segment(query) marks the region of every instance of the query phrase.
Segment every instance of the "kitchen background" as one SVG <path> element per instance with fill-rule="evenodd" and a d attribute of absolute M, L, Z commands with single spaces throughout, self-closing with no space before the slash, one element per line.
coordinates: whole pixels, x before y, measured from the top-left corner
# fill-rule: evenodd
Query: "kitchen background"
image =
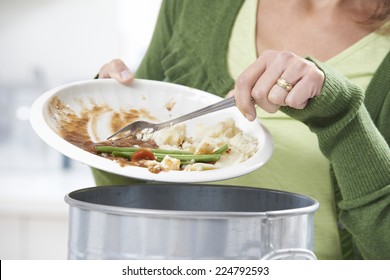
<path fill-rule="evenodd" d="M 63 199 L 65 194 L 73 190 L 93 186 L 93 180 L 88 167 L 66 158 L 48 146 L 35 135 L 29 122 L 29 108 L 36 98 L 47 90 L 66 83 L 93 78 L 103 64 L 114 58 L 122 58 L 131 69 L 136 70 L 150 40 L 161 0 L 82 0 L 0 0 L 0 170 L 0 259 L 67 259 L 67 236 L 68 206 Z"/>

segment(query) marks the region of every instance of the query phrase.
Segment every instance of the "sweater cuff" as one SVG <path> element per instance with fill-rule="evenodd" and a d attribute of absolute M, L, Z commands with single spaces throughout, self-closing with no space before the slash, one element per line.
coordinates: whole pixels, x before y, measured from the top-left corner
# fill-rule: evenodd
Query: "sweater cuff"
<path fill-rule="evenodd" d="M 306 124 L 312 132 L 316 133 L 319 139 L 321 151 L 329 158 L 329 153 L 336 135 L 355 117 L 364 100 L 364 94 L 362 89 L 353 84 L 341 74 L 330 68 L 326 65 L 312 59 L 307 58 L 315 63 L 320 70 L 324 72 L 325 76 L 325 81 L 320 95 L 311 99 L 304 109 L 296 109 L 289 107 L 282 107 L 281 110 L 288 115 Z"/>

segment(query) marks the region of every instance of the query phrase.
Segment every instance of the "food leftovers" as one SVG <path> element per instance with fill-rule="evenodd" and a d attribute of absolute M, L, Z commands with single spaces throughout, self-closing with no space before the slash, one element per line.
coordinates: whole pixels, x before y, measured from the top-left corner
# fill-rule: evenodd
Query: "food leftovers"
<path fill-rule="evenodd" d="M 60 122 L 58 133 L 67 141 L 87 151 L 117 162 L 122 166 L 129 165 L 144 167 L 155 174 L 164 171 L 201 171 L 215 169 L 240 163 L 246 160 L 256 153 L 260 144 L 255 137 L 244 133 L 235 123 L 233 118 L 227 117 L 224 121 L 208 125 L 201 122 L 195 125 L 191 122 L 191 132 L 190 134 L 186 123 L 179 124 L 157 131 L 147 129 L 136 133 L 130 137 L 103 141 L 96 136 L 95 128 L 101 126 L 101 120 L 97 117 L 109 113 L 110 131 L 114 131 L 129 122 L 141 119 L 156 121 L 146 109 L 135 109 L 118 112 L 101 105 L 97 105 L 81 110 L 76 114 L 67 106 L 61 103 L 58 98 L 53 98 L 51 108 L 56 108 L 52 113 L 54 119 Z"/>

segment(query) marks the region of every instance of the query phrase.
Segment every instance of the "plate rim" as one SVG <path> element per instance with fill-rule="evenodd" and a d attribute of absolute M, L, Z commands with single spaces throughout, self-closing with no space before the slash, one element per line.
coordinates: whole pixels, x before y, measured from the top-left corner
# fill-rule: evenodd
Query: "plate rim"
<path fill-rule="evenodd" d="M 274 145 L 270 131 L 264 126 L 258 118 L 255 120 L 263 131 L 264 138 L 261 149 L 261 159 L 257 163 L 253 162 L 256 158 L 253 156 L 247 160 L 238 164 L 217 169 L 201 171 L 175 171 L 161 172 L 157 174 L 150 172 L 147 168 L 134 166 L 121 166 L 116 162 L 88 152 L 68 142 L 50 128 L 44 116 L 45 106 L 52 96 L 65 88 L 93 83 L 111 83 L 115 86 L 126 86 L 112 79 L 93 79 L 73 82 L 58 86 L 45 92 L 36 99 L 30 108 L 30 124 L 37 135 L 48 145 L 62 154 L 74 160 L 91 167 L 111 173 L 122 176 L 135 179 L 153 182 L 182 183 L 202 183 L 226 180 L 236 178 L 252 172 L 262 166 L 269 160 L 273 153 Z M 136 79 L 133 83 L 148 84 L 156 84 L 171 87 L 177 87 L 186 90 L 190 90 L 217 101 L 223 98 L 207 92 L 187 86 L 159 81 L 140 79 Z M 77 155 L 82 153 L 85 159 L 81 160 Z M 65 148 L 59 150 L 59 146 Z M 241 165 L 243 169 L 237 167 Z M 76 149 L 70 149 L 71 146 Z"/>

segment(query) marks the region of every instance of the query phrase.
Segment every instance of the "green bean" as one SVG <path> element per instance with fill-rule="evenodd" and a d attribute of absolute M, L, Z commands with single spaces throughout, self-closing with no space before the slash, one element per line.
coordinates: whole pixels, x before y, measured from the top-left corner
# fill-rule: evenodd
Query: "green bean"
<path fill-rule="evenodd" d="M 197 162 L 209 163 L 213 163 L 217 162 L 220 158 L 221 154 L 228 150 L 229 148 L 227 144 L 225 144 L 211 154 L 198 154 L 196 155 L 190 152 L 182 150 L 172 150 L 162 149 L 148 148 L 154 155 L 157 161 L 162 161 L 167 155 L 173 158 L 179 159 L 181 162 L 181 164 L 187 164 Z M 108 153 L 114 156 L 124 157 L 130 159 L 135 152 L 142 148 L 140 147 L 127 147 L 105 146 L 95 146 L 97 153 Z"/>
<path fill-rule="evenodd" d="M 215 162 L 219 160 L 220 156 L 219 154 L 204 154 L 200 155 L 188 154 L 168 154 L 154 153 L 155 156 L 157 161 L 162 161 L 164 157 L 168 155 L 169 156 L 173 158 L 179 159 L 180 161 L 191 162 L 189 161 L 198 162 L 205 162 L 203 163 L 211 162 Z M 123 157 L 131 159 L 131 156 L 135 153 L 133 152 L 113 151 L 111 155 Z"/>
<path fill-rule="evenodd" d="M 122 152 L 134 152 L 140 149 L 142 147 L 124 147 L 106 146 L 96 146 L 96 151 L 100 153 L 111 153 L 115 151 Z M 154 148 L 150 148 L 148 149 L 154 153 L 169 154 L 181 154 L 192 155 L 192 153 L 188 151 L 180 150 L 157 149 Z"/>
<path fill-rule="evenodd" d="M 228 144 L 226 144 L 224 145 L 212 153 L 215 154 L 221 154 L 228 150 L 229 149 Z"/>

